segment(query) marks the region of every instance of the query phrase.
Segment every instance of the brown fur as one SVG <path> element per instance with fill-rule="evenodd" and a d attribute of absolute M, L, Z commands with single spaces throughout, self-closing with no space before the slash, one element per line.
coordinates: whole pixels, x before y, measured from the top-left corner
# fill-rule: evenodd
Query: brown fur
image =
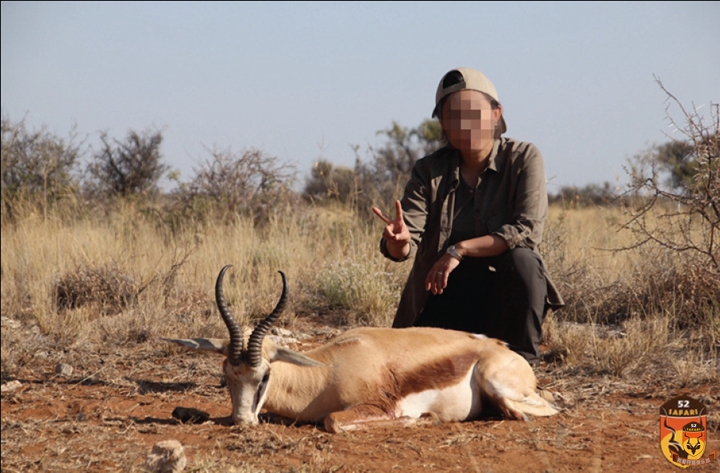
<path fill-rule="evenodd" d="M 403 398 L 411 394 L 421 392 L 428 389 L 440 389 L 457 384 L 459 380 L 466 376 L 469 371 L 477 361 L 478 356 L 476 352 L 466 351 L 449 357 L 445 357 L 434 360 L 424 365 L 420 365 L 411 370 L 404 371 L 398 367 L 388 366 L 388 369 L 396 380 L 399 388 L 399 397 Z"/>
<path fill-rule="evenodd" d="M 364 422 L 390 420 L 406 412 L 407 406 L 399 404 L 411 396 L 429 390 L 446 391 L 468 378 L 469 384 L 460 388 L 462 403 L 439 404 L 440 412 L 428 404 L 426 414 L 438 416 L 441 411 L 443 420 L 463 420 L 478 414 L 482 396 L 502 410 L 509 418 L 522 419 L 525 413 L 537 415 L 552 415 L 558 411 L 537 395 L 535 376 L 527 362 L 498 340 L 481 338 L 462 332 L 430 328 L 388 329 L 383 328 L 358 328 L 346 332 L 327 344 L 303 354 L 292 352 L 310 363 L 285 355 L 278 358 L 281 349 L 267 338 L 263 347 L 264 366 L 271 371 L 265 410 L 299 421 L 319 422 L 325 420 L 330 432 L 355 427 Z M 217 347 L 219 343 L 202 343 L 173 340 L 191 348 L 206 349 Z M 472 402 L 465 411 L 465 402 Z"/>

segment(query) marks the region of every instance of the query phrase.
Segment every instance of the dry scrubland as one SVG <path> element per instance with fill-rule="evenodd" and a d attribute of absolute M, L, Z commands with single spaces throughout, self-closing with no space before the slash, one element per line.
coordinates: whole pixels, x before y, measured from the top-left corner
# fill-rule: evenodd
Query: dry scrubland
<path fill-rule="evenodd" d="M 382 258 L 377 248 L 381 224 L 341 207 L 303 207 L 273 218 L 259 228 L 247 220 L 170 229 L 157 214 L 125 204 L 97 218 L 34 212 L 2 223 L 2 380 L 52 378 L 47 369 L 63 362 L 76 367 L 76 382 L 102 382 L 107 389 L 125 388 L 133 368 L 167 382 L 186 381 L 200 371 L 206 377 L 219 375 L 218 360 L 203 358 L 182 374 L 161 371 L 169 356 L 178 356 L 178 349 L 158 341 L 160 337 L 226 337 L 226 330 L 214 306 L 213 285 L 218 272 L 225 263 L 235 265 L 226 280 L 225 292 L 235 316 L 246 323 L 272 309 L 280 292 L 279 269 L 289 277 L 291 300 L 279 324 L 293 331 L 305 321 L 339 330 L 358 325 L 389 325 L 410 264 L 394 264 Z M 694 268 L 689 256 L 647 246 L 627 251 L 611 251 L 635 244 L 631 233 L 617 229 L 625 217 L 618 207 L 569 208 L 552 207 L 542 250 L 569 306 L 546 320 L 544 378 L 554 380 L 549 388 L 571 397 L 585 381 L 608 393 L 631 386 L 663 386 L 668 394 L 718 382 L 718 351 L 720 336 L 718 283 Z M 225 450 L 196 456 L 193 471 L 220 469 L 231 452 Z M 3 466 L 24 464 L 17 458 L 5 455 L 19 431 L 10 429 L 3 412 Z M 229 400 L 221 393 L 218 410 L 229 411 Z M 100 352 L 105 354 L 100 366 L 87 361 Z M 710 428 L 717 432 L 719 415 L 711 413 Z M 137 455 L 110 465 L 137 464 Z M 128 353 L 139 353 L 143 361 L 128 361 Z M 302 471 L 326 471 L 317 458 L 316 468 Z M 73 469 L 72 461 L 56 468 Z M 154 364 L 160 372 L 149 374 Z"/>
<path fill-rule="evenodd" d="M 274 219 L 257 229 L 248 219 L 171 232 L 154 218 L 127 205 L 101 218 L 65 218 L 34 214 L 2 226 L 2 316 L 34 330 L 31 340 L 2 331 L 2 370 L 4 378 L 33 363 L 33 358 L 46 349 L 65 351 L 100 344 L 128 346 L 152 342 L 163 336 L 225 336 L 225 329 L 214 307 L 213 284 L 218 271 L 224 264 L 234 264 L 225 288 L 236 316 L 243 321 L 260 317 L 272 307 L 280 291 L 279 269 L 289 277 L 291 298 L 283 320 L 290 327 L 297 316 L 317 316 L 326 323 L 343 328 L 358 325 L 389 325 L 410 264 L 389 263 L 376 249 L 381 225 L 343 208 L 306 208 Z M 707 279 L 678 254 L 647 246 L 627 251 L 611 251 L 634 244 L 632 235 L 618 228 L 624 217 L 619 208 L 551 209 L 542 252 L 569 306 L 550 316 L 546 326 L 548 351 L 564 366 L 582 366 L 620 376 L 634 371 L 645 372 L 654 365 L 672 366 L 681 377 L 717 377 L 717 353 L 720 335 L 716 281 Z"/>
<path fill-rule="evenodd" d="M 226 330 L 215 308 L 213 287 L 218 271 L 225 264 L 235 265 L 226 282 L 226 292 L 236 317 L 242 321 L 262 316 L 274 305 L 280 292 L 279 269 L 289 277 L 291 298 L 283 320 L 289 325 L 297 315 L 321 314 L 333 325 L 388 324 L 406 268 L 387 263 L 377 250 L 378 229 L 361 224 L 350 212 L 324 209 L 299 210 L 255 229 L 251 221 L 240 219 L 233 222 L 171 232 L 158 221 L 126 206 L 100 219 L 53 218 L 32 213 L 18 222 L 2 224 L 2 316 L 35 330 L 31 340 L 3 330 L 2 347 L 3 378 L 33 363 L 33 358 L 45 349 L 66 350 L 98 344 L 128 346 L 153 342 L 161 336 L 226 336 Z"/>

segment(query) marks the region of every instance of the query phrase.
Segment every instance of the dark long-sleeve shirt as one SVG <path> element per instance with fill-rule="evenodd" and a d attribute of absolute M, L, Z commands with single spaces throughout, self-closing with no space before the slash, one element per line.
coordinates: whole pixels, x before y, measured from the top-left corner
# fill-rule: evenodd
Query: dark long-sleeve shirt
<path fill-rule="evenodd" d="M 404 219 L 412 237 L 410 254 L 402 260 L 415 257 L 392 327 L 411 327 L 425 304 L 429 295 L 424 286 L 427 273 L 452 243 L 453 224 L 468 227 L 466 217 L 456 222 L 456 200 L 460 183 L 461 152 L 448 145 L 416 162 L 401 201 Z M 537 252 L 548 210 L 548 204 L 543 157 L 535 145 L 508 138 L 496 139 L 488 164 L 472 194 L 474 218 L 474 238 L 490 234 L 502 237 L 510 248 L 525 247 Z M 548 304 L 555 309 L 563 306 L 564 302 L 552 281 L 543 262 L 543 268 L 548 287 Z M 395 260 L 387 251 L 385 240 L 381 239 L 381 250 L 386 257 Z M 472 228 L 459 231 L 456 226 L 454 234 L 472 234 Z"/>

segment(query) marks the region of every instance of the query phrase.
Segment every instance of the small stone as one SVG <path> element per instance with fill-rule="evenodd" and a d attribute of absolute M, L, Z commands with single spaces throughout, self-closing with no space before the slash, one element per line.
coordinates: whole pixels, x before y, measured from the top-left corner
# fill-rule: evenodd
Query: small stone
<path fill-rule="evenodd" d="M 56 367 L 55 372 L 60 376 L 65 378 L 69 378 L 73 375 L 74 369 L 71 365 L 63 363 L 60 363 L 56 365 Z"/>
<path fill-rule="evenodd" d="M 1 316 L 3 317 L 0 317 L 0 325 L 5 329 L 9 329 L 13 330 L 18 329 L 21 327 L 21 323 L 18 321 L 5 316 Z"/>
<path fill-rule="evenodd" d="M 272 327 L 270 331 L 270 333 L 274 335 L 278 335 L 280 337 L 292 337 L 293 333 L 289 330 L 285 329 L 281 327 Z"/>
<path fill-rule="evenodd" d="M 151 452 L 146 459 L 146 471 L 154 473 L 178 473 L 184 470 L 187 464 L 187 460 L 184 452 L 184 448 L 180 442 L 175 440 L 166 440 L 155 444 Z"/>
<path fill-rule="evenodd" d="M 7 394 L 11 393 L 15 391 L 22 386 L 21 382 L 17 380 L 13 380 L 1 385 L 0 388 L 0 392 L 3 394 Z"/>

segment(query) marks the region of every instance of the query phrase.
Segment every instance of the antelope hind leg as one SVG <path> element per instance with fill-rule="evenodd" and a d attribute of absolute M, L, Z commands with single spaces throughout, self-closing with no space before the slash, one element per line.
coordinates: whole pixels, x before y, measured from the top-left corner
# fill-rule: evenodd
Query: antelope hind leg
<path fill-rule="evenodd" d="M 515 353 L 498 351 L 487 358 L 484 365 L 474 373 L 475 381 L 489 401 L 500 409 L 508 419 L 527 421 L 527 415 L 538 416 L 549 416 L 558 413 L 557 409 L 544 397 L 538 395 L 535 375 L 528 363 Z"/>

